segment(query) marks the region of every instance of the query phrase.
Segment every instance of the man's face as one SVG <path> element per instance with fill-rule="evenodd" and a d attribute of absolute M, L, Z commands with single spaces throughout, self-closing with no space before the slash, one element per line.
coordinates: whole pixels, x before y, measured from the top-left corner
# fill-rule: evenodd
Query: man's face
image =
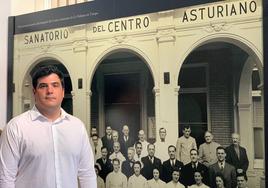
<path fill-rule="evenodd" d="M 221 162 L 225 161 L 226 154 L 224 150 L 222 149 L 218 149 L 217 152 L 217 157 L 219 162 Z"/>
<path fill-rule="evenodd" d="M 118 140 L 118 132 L 113 132 L 112 134 L 112 138 L 114 142 L 117 142 Z"/>
<path fill-rule="evenodd" d="M 134 164 L 134 167 L 133 165 L 135 175 L 138 175 L 136 176 L 140 175 L 141 168 L 139 164 Z"/>
<path fill-rule="evenodd" d="M 35 98 L 35 102 L 36 106 L 41 113 L 45 111 L 54 110 L 59 110 L 61 106 L 62 101 L 64 97 L 64 89 L 61 83 L 60 79 L 57 74 L 53 73 L 49 75 L 42 77 L 37 80 L 37 85 L 35 89 L 33 89 L 33 91 Z"/>
<path fill-rule="evenodd" d="M 153 178 L 156 180 L 160 179 L 159 178 L 159 171 L 156 169 L 154 169 L 153 172 Z"/>
<path fill-rule="evenodd" d="M 106 129 L 106 133 L 107 135 L 111 135 L 112 134 L 112 130 L 110 126 L 107 126 Z"/>
<path fill-rule="evenodd" d="M 246 188 L 246 181 L 244 177 L 242 176 L 238 176 L 237 179 L 237 184 L 238 188 Z"/>
<path fill-rule="evenodd" d="M 173 171 L 172 176 L 173 183 L 174 182 L 178 183 L 176 182 L 178 182 L 180 177 L 180 173 L 177 171 Z"/>
<path fill-rule="evenodd" d="M 91 128 L 91 135 L 97 134 L 97 129 L 95 128 Z"/>
<path fill-rule="evenodd" d="M 194 173 L 194 177 L 196 184 L 198 184 L 199 185 L 202 181 L 202 177 L 200 173 L 201 172 L 196 172 Z"/>
<path fill-rule="evenodd" d="M 93 136 L 92 139 L 93 142 L 96 147 L 98 143 L 98 137 L 97 136 Z"/>
<path fill-rule="evenodd" d="M 149 156 L 154 157 L 155 152 L 155 148 L 154 145 L 148 145 L 148 152 Z"/>
<path fill-rule="evenodd" d="M 239 145 L 239 135 L 237 134 L 233 134 L 232 137 L 232 141 L 234 145 Z"/>
<path fill-rule="evenodd" d="M 108 152 L 106 148 L 103 148 L 101 151 L 102 158 L 105 159 L 107 158 Z"/>
<path fill-rule="evenodd" d="M 115 172 L 118 172 L 120 168 L 120 165 L 118 161 L 113 161 L 113 168 Z"/>
<path fill-rule="evenodd" d="M 134 151 L 130 149 L 129 148 L 127 155 L 128 155 L 128 159 L 131 160 L 133 160 L 134 156 Z"/>
<path fill-rule="evenodd" d="M 183 133 L 184 137 L 189 138 L 190 137 L 191 129 L 189 128 L 185 128 L 183 131 Z"/>
<path fill-rule="evenodd" d="M 115 142 L 113 146 L 114 152 L 117 153 L 120 151 L 120 146 L 119 142 Z"/>
<path fill-rule="evenodd" d="M 159 134 L 161 140 L 165 140 L 166 134 L 166 130 L 164 129 L 160 129 Z"/>
<path fill-rule="evenodd" d="M 190 152 L 190 157 L 192 162 L 197 162 L 198 158 L 198 156 L 197 151 L 193 150 Z"/>
<path fill-rule="evenodd" d="M 124 136 L 128 136 L 129 134 L 129 130 L 128 126 L 125 125 L 122 130 Z"/>
<path fill-rule="evenodd" d="M 142 145 L 141 144 L 137 144 L 136 148 L 136 152 L 139 156 L 141 154 L 142 150 Z"/>
<path fill-rule="evenodd" d="M 145 135 L 143 131 L 142 132 L 140 131 L 138 135 L 140 141 L 144 141 L 145 139 Z"/>
<path fill-rule="evenodd" d="M 212 134 L 208 132 L 206 132 L 205 137 L 206 144 L 207 143 L 211 143 L 213 138 Z"/>
<path fill-rule="evenodd" d="M 168 152 L 170 159 L 175 159 L 176 152 L 174 147 L 169 147 L 168 150 Z"/>

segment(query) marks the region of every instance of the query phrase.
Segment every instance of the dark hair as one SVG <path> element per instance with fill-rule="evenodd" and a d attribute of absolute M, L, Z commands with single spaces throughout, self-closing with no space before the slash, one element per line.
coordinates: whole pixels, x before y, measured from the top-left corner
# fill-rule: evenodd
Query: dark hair
<path fill-rule="evenodd" d="M 192 151 L 196 151 L 198 156 L 199 154 L 199 153 L 197 149 L 193 148 L 190 150 L 190 154 Z"/>
<path fill-rule="evenodd" d="M 224 147 L 220 146 L 219 145 L 216 149 L 216 151 L 221 150 L 219 149 L 224 150 L 225 154 L 226 152 L 226 151 Z"/>
<path fill-rule="evenodd" d="M 225 188 L 226 184 L 226 181 L 222 173 L 218 172 L 215 174 L 215 180 L 216 182 L 216 177 L 220 177 L 222 180 Z"/>
<path fill-rule="evenodd" d="M 170 174 L 173 174 L 173 172 L 179 172 L 181 175 L 181 168 L 177 167 L 175 167 L 172 169 L 172 173 Z"/>
<path fill-rule="evenodd" d="M 39 78 L 47 76 L 54 73 L 55 74 L 57 74 L 61 82 L 63 89 L 65 85 L 64 82 L 64 76 L 62 72 L 55 66 L 51 65 L 46 66 L 38 67 L 34 73 L 33 72 L 32 79 L 32 85 L 34 89 L 36 89 L 38 80 Z"/>
<path fill-rule="evenodd" d="M 105 149 L 108 151 L 108 150 L 106 146 L 102 146 L 101 148 L 101 152 L 104 148 Z"/>
<path fill-rule="evenodd" d="M 135 161 L 133 167 L 136 163 L 137 164 L 140 166 L 140 169 L 142 165 L 140 161 Z"/>
<path fill-rule="evenodd" d="M 247 181 L 248 180 L 247 175 L 243 172 L 241 173 L 237 173 L 237 176 L 235 177 L 245 177 L 243 178 Z"/>
<path fill-rule="evenodd" d="M 135 143 L 135 148 L 136 148 L 138 144 L 142 145 L 142 143 L 138 141 Z"/>
<path fill-rule="evenodd" d="M 168 147 L 168 151 L 170 148 L 174 148 L 176 152 L 176 147 L 173 145 L 169 145 Z"/>

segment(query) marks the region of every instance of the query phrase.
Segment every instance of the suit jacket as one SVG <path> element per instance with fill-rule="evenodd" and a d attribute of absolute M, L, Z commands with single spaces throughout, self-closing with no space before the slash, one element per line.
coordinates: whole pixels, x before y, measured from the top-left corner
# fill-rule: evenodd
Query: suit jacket
<path fill-rule="evenodd" d="M 134 174 L 134 168 L 133 170 L 134 162 L 135 161 L 125 160 L 127 161 L 123 161 L 122 166 L 122 170 L 121 170 L 123 174 L 125 174 L 127 178 L 128 178 Z"/>
<path fill-rule="evenodd" d="M 149 156 L 145 156 L 147 157 L 143 157 L 141 160 L 143 164 L 143 167 L 141 171 L 141 174 L 148 180 L 153 178 L 153 169 L 155 168 L 159 169 L 160 175 L 161 178 L 162 170 L 162 165 L 161 160 L 156 157 L 154 157 L 154 159 L 153 164 L 149 158 Z"/>
<path fill-rule="evenodd" d="M 172 179 L 172 173 L 174 169 L 175 168 L 179 169 L 181 172 L 182 166 L 183 168 L 183 163 L 177 160 L 175 160 L 175 164 L 173 168 L 170 161 L 170 159 L 163 162 L 162 171 L 163 169 L 162 177 L 163 181 L 165 181 L 167 183 L 171 181 Z"/>
<path fill-rule="evenodd" d="M 113 171 L 113 166 L 110 159 L 107 159 L 105 165 L 103 162 L 102 158 L 100 158 L 96 160 L 96 164 L 97 162 L 101 167 L 100 172 L 99 170 L 99 175 L 105 182 L 106 180 L 106 178 L 109 173 Z"/>
<path fill-rule="evenodd" d="M 209 178 L 208 168 L 203 164 L 199 162 L 197 164 L 197 168 L 193 168 L 192 164 L 191 162 L 187 164 L 182 168 L 181 177 L 181 182 L 186 186 L 190 186 L 194 184 L 195 184 L 194 176 L 194 172 L 197 171 L 201 172 L 203 176 L 203 183 L 206 183 L 204 184 L 209 185 L 209 181 L 208 176 Z"/>
<path fill-rule="evenodd" d="M 223 171 L 220 168 L 218 162 L 213 164 L 209 167 L 209 171 L 210 185 L 212 187 L 216 187 L 215 177 L 216 173 L 222 173 L 223 177 L 225 178 L 226 184 L 226 188 L 236 188 L 236 172 L 235 167 L 234 167 L 226 162 L 225 161 L 225 165 Z"/>
<path fill-rule="evenodd" d="M 113 151 L 113 140 L 112 139 L 108 139 L 107 135 L 103 136 L 101 139 L 104 147 L 105 146 L 106 147 L 108 151 L 108 155 L 110 155 Z"/>
<path fill-rule="evenodd" d="M 240 146 L 239 147 L 240 158 L 238 158 L 237 154 L 234 148 L 234 145 L 232 144 L 226 148 L 226 162 L 227 162 L 232 165 L 237 169 L 243 169 L 245 173 L 247 170 L 249 165 L 249 161 L 247 156 L 246 149 Z"/>
<path fill-rule="evenodd" d="M 119 140 L 121 148 L 120 150 L 125 157 L 126 158 L 128 158 L 127 153 L 127 151 L 129 147 L 133 147 L 134 143 L 134 139 L 132 137 L 128 136 L 128 140 L 126 141 L 125 142 L 123 135 Z"/>

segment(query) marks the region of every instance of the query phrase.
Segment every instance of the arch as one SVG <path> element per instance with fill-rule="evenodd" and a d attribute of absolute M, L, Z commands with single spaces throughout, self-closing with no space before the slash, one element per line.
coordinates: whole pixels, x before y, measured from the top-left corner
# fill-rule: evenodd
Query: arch
<path fill-rule="evenodd" d="M 93 77 L 98 67 L 102 61 L 103 60 L 107 57 L 114 53 L 119 52 L 128 52 L 133 54 L 136 55 L 141 58 L 141 59 L 146 65 L 150 71 L 151 74 L 154 82 L 154 86 L 158 85 L 157 84 L 157 79 L 156 81 L 157 75 L 152 62 L 148 56 L 143 52 L 139 49 L 133 46 L 127 45 L 117 45 L 109 48 L 108 48 L 101 53 L 95 60 L 91 70 L 90 70 L 88 79 L 87 79 L 89 82 L 89 88 L 91 88 Z"/>
<path fill-rule="evenodd" d="M 73 112 L 73 106 L 72 97 L 71 93 L 73 89 L 73 85 L 70 73 L 64 63 L 54 56 L 54 57 L 51 56 L 47 54 L 44 54 L 44 55 L 36 57 L 33 59 L 32 63 L 28 64 L 28 65 L 24 71 L 21 88 L 22 101 L 21 105 L 21 110 L 23 111 L 27 110 L 32 106 L 34 105 L 34 98 L 30 95 L 32 95 L 32 91 L 29 87 L 31 84 L 31 75 L 34 68 L 43 63 L 46 63 L 51 61 L 51 64 L 59 65 L 61 68 L 63 73 L 69 75 L 69 77 L 65 77 L 65 82 L 70 84 L 65 84 L 65 96 L 63 100 L 62 106 L 68 113 L 72 114 Z"/>
<path fill-rule="evenodd" d="M 255 61 L 260 71 L 260 77 L 263 77 L 263 72 L 262 70 L 263 64 L 261 60 L 263 55 L 261 51 L 253 43 L 246 39 L 238 35 L 232 34 L 214 34 L 202 38 L 191 45 L 183 55 L 177 62 L 184 62 L 185 60 L 189 55 L 189 54 L 199 47 L 203 46 L 203 45 L 215 42 L 223 42 L 232 44 L 242 49 L 251 56 Z M 176 77 L 174 78 L 178 78 L 180 73 L 180 68 L 183 63 L 178 63 L 177 66 L 176 71 Z"/>

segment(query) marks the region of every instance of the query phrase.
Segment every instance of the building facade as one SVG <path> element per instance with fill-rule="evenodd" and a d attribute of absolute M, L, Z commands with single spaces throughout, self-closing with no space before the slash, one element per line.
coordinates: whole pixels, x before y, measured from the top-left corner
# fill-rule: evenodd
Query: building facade
<path fill-rule="evenodd" d="M 225 1 L 129 17 L 29 33 L 15 35 L 14 44 L 14 70 L 13 115 L 19 114 L 31 108 L 35 104 L 32 100 L 31 75 L 36 67 L 46 64 L 53 64 L 57 66 L 64 72 L 66 85 L 63 107 L 66 111 L 80 118 L 86 124 L 88 132 L 93 125 L 98 128 L 100 136 L 104 135 L 106 126 L 110 125 L 120 132 L 124 124 L 129 125 L 131 134 L 136 136 L 139 130 L 143 128 L 149 141 L 159 140 L 158 129 L 165 126 L 167 132 L 167 139 L 170 144 L 175 144 L 183 126 L 189 124 L 192 129 L 192 135 L 196 138 L 198 145 L 204 142 L 203 135 L 206 130 L 210 130 L 214 135 L 215 140 L 224 146 L 231 144 L 231 133 L 236 132 L 241 135 L 241 145 L 247 148 L 250 163 L 248 172 L 249 182 L 249 187 L 260 187 L 261 180 L 264 175 L 264 123 L 263 100 L 263 54 L 262 31 L 262 5 L 260 0 L 246 0 L 242 1 Z"/>

